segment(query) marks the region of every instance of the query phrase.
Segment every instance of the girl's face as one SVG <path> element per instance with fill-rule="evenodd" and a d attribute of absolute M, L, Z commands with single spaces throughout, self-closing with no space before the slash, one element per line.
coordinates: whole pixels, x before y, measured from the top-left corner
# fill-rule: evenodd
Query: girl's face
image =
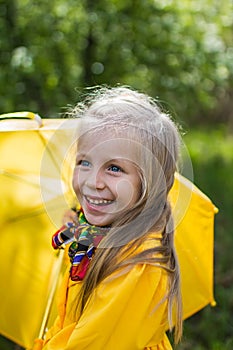
<path fill-rule="evenodd" d="M 76 160 L 76 164 L 73 175 L 73 188 L 82 207 L 86 218 L 89 223 L 93 225 L 102 226 L 110 225 L 120 218 L 123 212 L 133 207 L 139 199 L 141 194 L 141 179 L 138 168 L 136 165 L 136 152 L 132 141 L 107 137 L 106 135 L 102 136 L 94 135 L 85 135 L 79 143 Z M 97 143 L 93 140 L 98 138 Z"/>

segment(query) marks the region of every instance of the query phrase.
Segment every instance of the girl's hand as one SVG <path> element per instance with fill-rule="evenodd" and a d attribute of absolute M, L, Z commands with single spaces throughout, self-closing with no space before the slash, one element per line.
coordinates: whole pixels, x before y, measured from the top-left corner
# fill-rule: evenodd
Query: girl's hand
<path fill-rule="evenodd" d="M 65 224 L 68 222 L 71 222 L 75 224 L 79 224 L 78 223 L 77 213 L 74 210 L 70 209 L 66 211 L 65 212 L 63 216 L 62 223 Z"/>

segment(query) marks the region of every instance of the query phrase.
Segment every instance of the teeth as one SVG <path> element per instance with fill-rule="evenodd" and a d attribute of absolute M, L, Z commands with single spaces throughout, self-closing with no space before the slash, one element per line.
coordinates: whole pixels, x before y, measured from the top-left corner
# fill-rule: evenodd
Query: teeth
<path fill-rule="evenodd" d="M 112 202 L 113 201 L 107 200 L 106 200 L 98 199 L 100 200 L 96 199 L 92 199 L 88 197 L 87 196 L 87 200 L 92 204 L 100 205 L 103 204 L 108 204 Z"/>

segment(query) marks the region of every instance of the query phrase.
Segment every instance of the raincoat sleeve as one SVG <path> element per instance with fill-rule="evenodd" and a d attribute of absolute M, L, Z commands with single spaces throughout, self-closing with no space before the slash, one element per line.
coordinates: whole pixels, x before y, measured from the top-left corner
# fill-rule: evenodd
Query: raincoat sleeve
<path fill-rule="evenodd" d="M 116 350 L 143 349 L 147 346 L 152 346 L 157 344 L 163 340 L 165 336 L 165 330 L 167 326 L 167 302 L 166 298 L 167 290 L 167 273 L 164 269 L 154 266 L 141 264 L 135 266 L 128 272 L 120 275 L 108 278 L 100 284 L 86 306 L 79 321 L 75 326 L 65 346 L 65 350 L 89 350 L 93 349 L 98 350 L 109 349 Z"/>

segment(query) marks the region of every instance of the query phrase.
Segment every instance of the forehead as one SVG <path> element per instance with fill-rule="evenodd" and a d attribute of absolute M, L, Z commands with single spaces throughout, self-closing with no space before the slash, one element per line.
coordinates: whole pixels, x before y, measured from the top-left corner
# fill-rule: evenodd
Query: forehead
<path fill-rule="evenodd" d="M 136 163 L 139 163 L 141 145 L 138 141 L 134 140 L 127 135 L 119 134 L 110 131 L 92 132 L 87 132 L 80 137 L 78 141 L 78 152 L 91 155 L 91 156 L 111 159 L 116 159 L 120 158 L 127 159 Z"/>

